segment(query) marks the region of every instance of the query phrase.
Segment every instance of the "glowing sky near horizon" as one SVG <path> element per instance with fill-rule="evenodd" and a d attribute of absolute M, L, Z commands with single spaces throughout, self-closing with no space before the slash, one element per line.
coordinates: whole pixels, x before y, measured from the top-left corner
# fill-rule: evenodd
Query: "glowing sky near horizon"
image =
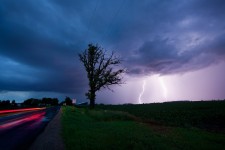
<path fill-rule="evenodd" d="M 150 103 L 170 101 L 183 100 L 199 101 L 200 100 L 213 100 L 224 99 L 225 95 L 224 88 L 225 90 L 225 80 L 224 76 L 225 72 L 225 63 L 220 63 L 220 64 L 205 68 L 200 70 L 187 73 L 183 74 L 165 75 L 161 76 L 159 75 L 145 76 L 143 78 L 133 77 L 129 77 L 128 82 L 124 85 L 120 87 L 115 87 L 113 92 L 108 91 L 104 90 L 98 94 L 99 98 L 99 103 L 111 103 L 116 104 L 121 103 L 119 104 L 126 103 L 137 103 L 135 104 L 144 103 Z M 145 89 L 143 93 L 143 86 L 145 82 Z M 107 102 L 105 97 L 111 101 Z M 160 82 L 163 80 L 163 87 Z"/>
<path fill-rule="evenodd" d="M 123 60 L 121 65 L 129 71 L 123 76 L 126 84 L 119 86 L 112 86 L 113 92 L 103 90 L 97 93 L 97 103 L 121 104 L 122 103 L 148 103 L 181 100 L 198 100 L 225 99 L 225 21 L 225 0 L 175 0 L 168 2 L 168 0 L 142 0 L 144 1 L 134 0 L 103 1 L 97 0 L 78 0 L 74 1 L 70 0 L 63 1 L 57 0 L 22 0 L 22 2 L 17 0 L 1 0 L 0 13 L 0 100 L 13 99 L 20 102 L 28 98 L 58 97 L 61 101 L 67 96 L 74 98 L 79 102 L 87 101 L 85 95 L 88 89 L 88 83 L 86 73 L 83 66 L 76 55 L 86 49 L 88 43 L 97 43 L 105 49 L 109 51 L 115 51 Z"/>

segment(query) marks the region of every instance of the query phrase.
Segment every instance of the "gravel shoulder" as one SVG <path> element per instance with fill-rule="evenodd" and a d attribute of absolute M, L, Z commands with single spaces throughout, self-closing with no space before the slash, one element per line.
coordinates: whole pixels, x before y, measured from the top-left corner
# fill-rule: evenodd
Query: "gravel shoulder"
<path fill-rule="evenodd" d="M 60 109 L 60 110 L 50 123 L 48 124 L 43 132 L 43 133 L 40 134 L 31 146 L 29 150 L 64 150 L 65 148 L 62 137 L 61 136 L 61 120 L 60 120 L 62 112 L 62 109 Z"/>

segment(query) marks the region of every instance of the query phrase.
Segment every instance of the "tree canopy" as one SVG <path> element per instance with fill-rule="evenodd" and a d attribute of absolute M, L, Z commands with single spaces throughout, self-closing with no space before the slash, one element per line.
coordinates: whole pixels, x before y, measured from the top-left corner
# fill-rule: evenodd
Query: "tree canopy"
<path fill-rule="evenodd" d="M 90 101 L 90 106 L 94 108 L 95 102 L 96 94 L 94 94 L 102 88 L 106 88 L 110 89 L 109 85 L 110 86 L 116 84 L 122 84 L 122 78 L 121 73 L 125 73 L 125 69 L 121 68 L 119 68 L 119 64 L 121 64 L 121 59 L 118 57 L 112 52 L 111 54 L 107 55 L 107 51 L 104 50 L 104 49 L 97 45 L 89 44 L 87 49 L 82 53 L 79 54 L 79 58 L 80 60 L 83 64 L 87 73 L 87 75 L 89 82 L 89 90 L 86 94 L 87 97 Z"/>

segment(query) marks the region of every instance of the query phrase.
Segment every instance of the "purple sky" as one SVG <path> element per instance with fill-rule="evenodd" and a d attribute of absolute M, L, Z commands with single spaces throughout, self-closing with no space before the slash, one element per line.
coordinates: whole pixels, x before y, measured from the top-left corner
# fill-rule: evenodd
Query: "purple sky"
<path fill-rule="evenodd" d="M 97 93 L 97 103 L 143 103 L 158 102 L 180 100 L 198 100 L 225 99 L 225 21 L 225 0 L 174 0 L 170 1 L 164 0 L 118 0 L 114 1 L 92 0 L 83 1 L 81 0 L 20 0 L 1 0 L 0 7 L 0 99 L 14 99 L 18 101 L 33 97 L 37 98 L 48 97 L 57 97 L 62 100 L 67 96 L 78 99 L 78 101 L 86 101 L 84 94 L 88 90 L 86 74 L 82 65 L 78 59 L 77 54 L 81 52 L 86 48 L 88 43 L 97 43 L 107 50 L 114 51 L 123 58 L 123 66 L 129 71 L 124 76 L 126 84 L 119 86 L 113 86 L 114 92 L 103 90 Z"/>

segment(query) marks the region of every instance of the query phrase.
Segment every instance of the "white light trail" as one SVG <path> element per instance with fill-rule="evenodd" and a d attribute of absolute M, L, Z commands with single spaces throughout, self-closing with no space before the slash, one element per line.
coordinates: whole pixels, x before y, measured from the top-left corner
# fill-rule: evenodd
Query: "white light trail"
<path fill-rule="evenodd" d="M 167 99 L 167 89 L 164 82 L 162 77 L 159 77 L 160 83 L 162 87 L 163 91 L 164 95 L 163 93 L 165 99 Z"/>
<path fill-rule="evenodd" d="M 144 79 L 142 86 L 142 91 L 139 95 L 138 101 L 140 105 L 141 104 L 142 104 L 141 96 L 142 98 L 144 91 L 145 93 L 145 89 L 146 81 Z"/>

